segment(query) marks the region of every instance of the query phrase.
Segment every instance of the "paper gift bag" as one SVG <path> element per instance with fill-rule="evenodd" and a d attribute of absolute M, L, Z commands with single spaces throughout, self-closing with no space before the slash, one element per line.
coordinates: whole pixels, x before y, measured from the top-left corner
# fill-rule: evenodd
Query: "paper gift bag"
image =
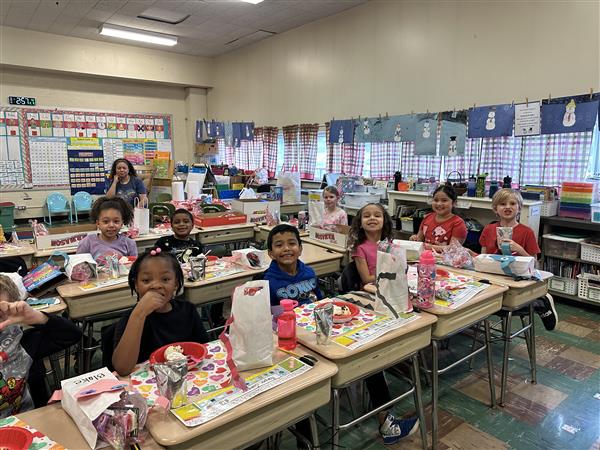
<path fill-rule="evenodd" d="M 3 272 L 5 273 L 0 272 L 0 275 L 6 276 L 11 279 L 11 280 L 16 287 L 19 293 L 19 298 L 11 299 L 11 301 L 21 300 L 25 300 L 29 295 L 23 283 L 23 278 L 16 272 Z"/>
<path fill-rule="evenodd" d="M 61 407 L 70 415 L 89 446 L 93 449 L 102 447 L 103 442 L 99 440 L 98 434 L 92 422 L 111 405 L 119 400 L 121 392 L 127 383 L 118 380 L 106 367 L 62 381 L 61 382 L 62 394 Z M 97 392 L 94 386 L 102 386 L 102 390 Z"/>
<path fill-rule="evenodd" d="M 271 316 L 269 283 L 265 280 L 251 281 L 235 288 L 232 298 L 231 316 L 229 320 L 229 329 L 228 338 L 231 344 L 233 360 L 240 371 L 272 365 L 273 341 Z"/>
<path fill-rule="evenodd" d="M 377 253 L 376 276 L 375 284 L 376 288 L 376 301 L 373 309 L 378 313 L 398 318 L 401 313 L 412 311 L 412 305 L 409 300 L 408 293 L 406 251 L 398 245 L 390 244 L 385 243 L 380 244 L 380 249 Z"/>
<path fill-rule="evenodd" d="M 97 264 L 91 254 L 87 253 L 83 253 L 81 254 L 76 254 L 70 255 L 65 265 L 65 274 L 73 281 L 87 281 L 94 278 L 97 278 L 98 274 Z"/>
<path fill-rule="evenodd" d="M 140 201 L 137 197 L 134 202 L 134 221 L 133 226 L 139 230 L 139 234 L 145 234 L 149 233 L 150 216 L 149 212 L 147 199 Z"/>
<path fill-rule="evenodd" d="M 294 166 L 291 171 L 284 171 L 280 172 L 277 178 L 277 186 L 283 186 L 283 203 L 299 203 L 301 200 L 301 191 L 300 174 Z"/>
<path fill-rule="evenodd" d="M 308 205 L 309 219 L 308 223 L 310 227 L 315 226 L 320 227 L 323 222 L 325 208 L 323 202 L 309 199 Z"/>
<path fill-rule="evenodd" d="M 260 268 L 265 269 L 269 266 L 270 262 L 270 258 L 269 258 L 266 250 L 260 250 L 253 248 L 245 248 L 247 249 L 232 250 L 232 258 L 240 258 L 236 262 L 254 269 Z"/>

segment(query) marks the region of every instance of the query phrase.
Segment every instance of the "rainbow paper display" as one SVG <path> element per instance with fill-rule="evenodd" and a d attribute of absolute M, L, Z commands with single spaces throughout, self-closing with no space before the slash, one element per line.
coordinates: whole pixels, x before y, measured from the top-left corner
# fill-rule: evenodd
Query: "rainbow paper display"
<path fill-rule="evenodd" d="M 591 220 L 591 205 L 594 203 L 597 196 L 597 186 L 595 183 L 575 182 L 562 182 L 559 216 L 587 220 Z"/>

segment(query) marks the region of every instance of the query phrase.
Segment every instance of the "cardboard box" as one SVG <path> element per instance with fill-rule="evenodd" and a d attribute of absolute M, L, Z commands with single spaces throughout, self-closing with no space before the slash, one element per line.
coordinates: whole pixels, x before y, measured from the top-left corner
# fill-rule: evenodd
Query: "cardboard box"
<path fill-rule="evenodd" d="M 210 154 L 211 155 L 218 154 L 218 147 L 216 143 L 206 143 L 204 144 L 196 144 L 195 147 L 195 154 L 198 155 L 206 155 Z"/>
<path fill-rule="evenodd" d="M 278 214 L 281 209 L 281 203 L 278 201 L 270 201 L 258 199 L 234 199 L 231 203 L 232 209 L 244 213 L 247 217 L 247 222 L 259 224 L 266 223 L 266 218 L 267 208 L 270 212 Z"/>
<path fill-rule="evenodd" d="M 76 248 L 81 240 L 82 240 L 89 234 L 96 234 L 99 232 L 95 229 L 92 231 L 85 231 L 68 233 L 52 234 L 41 236 L 36 236 L 35 240 L 37 249 L 40 250 L 56 248 L 58 250 L 60 250 L 71 247 Z"/>
<path fill-rule="evenodd" d="M 194 224 L 198 227 L 202 228 L 216 226 L 231 225 L 243 223 L 246 223 L 247 219 L 246 215 L 236 211 L 226 211 L 228 212 L 209 213 L 197 215 L 194 216 Z"/>
<path fill-rule="evenodd" d="M 336 225 L 330 228 L 324 229 L 316 227 L 309 227 L 309 237 L 312 239 L 318 240 L 326 243 L 336 245 L 343 248 L 347 248 L 348 238 L 350 227 L 346 225 Z"/>

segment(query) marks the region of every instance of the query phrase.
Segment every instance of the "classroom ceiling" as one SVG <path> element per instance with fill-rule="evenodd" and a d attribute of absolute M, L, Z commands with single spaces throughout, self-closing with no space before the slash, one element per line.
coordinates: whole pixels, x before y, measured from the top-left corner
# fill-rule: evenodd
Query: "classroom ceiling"
<path fill-rule="evenodd" d="M 0 0 L 0 25 L 76 37 L 159 49 L 182 54 L 210 57 L 220 55 L 271 36 L 340 12 L 364 3 L 369 0 L 266 0 L 256 5 L 235 0 Z M 179 36 L 179 43 L 172 48 L 123 40 L 99 35 L 98 28 L 106 23 Z M 174 22 L 185 16 L 189 16 L 180 23 L 174 25 L 137 17 L 141 15 L 166 18 Z"/>

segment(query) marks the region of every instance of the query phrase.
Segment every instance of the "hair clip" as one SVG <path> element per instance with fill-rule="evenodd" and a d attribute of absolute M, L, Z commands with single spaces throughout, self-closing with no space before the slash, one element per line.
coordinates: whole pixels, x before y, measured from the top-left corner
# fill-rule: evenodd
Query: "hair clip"
<path fill-rule="evenodd" d="M 150 254 L 153 256 L 155 256 L 161 253 L 161 251 L 162 251 L 160 247 L 157 247 L 157 248 L 150 251 Z"/>

